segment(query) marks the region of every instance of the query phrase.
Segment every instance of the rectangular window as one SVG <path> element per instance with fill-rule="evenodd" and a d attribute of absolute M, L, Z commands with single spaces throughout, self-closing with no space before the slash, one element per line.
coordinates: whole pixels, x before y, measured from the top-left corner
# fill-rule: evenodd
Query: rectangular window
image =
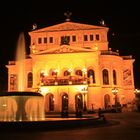
<path fill-rule="evenodd" d="M 99 41 L 99 34 L 96 34 L 96 40 Z"/>
<path fill-rule="evenodd" d="M 67 41 L 70 42 L 70 36 L 66 36 Z"/>
<path fill-rule="evenodd" d="M 74 34 L 72 37 L 72 41 L 75 42 L 76 42 L 76 36 Z"/>
<path fill-rule="evenodd" d="M 53 43 L 53 37 L 50 37 L 49 40 L 50 43 Z"/>
<path fill-rule="evenodd" d="M 47 37 L 44 37 L 44 43 L 47 43 Z"/>
<path fill-rule="evenodd" d="M 88 36 L 86 35 L 84 35 L 84 41 L 88 41 Z"/>
<path fill-rule="evenodd" d="M 10 90 L 17 90 L 17 75 L 15 74 L 11 74 L 10 77 Z"/>
<path fill-rule="evenodd" d="M 38 38 L 38 44 L 41 44 L 42 42 L 42 38 Z"/>
<path fill-rule="evenodd" d="M 28 83 L 27 87 L 30 88 L 32 87 L 33 83 L 33 76 L 32 72 L 29 72 L 28 75 L 28 79 L 27 83 Z"/>
<path fill-rule="evenodd" d="M 94 40 L 93 35 L 90 35 L 90 41 L 93 41 Z"/>
<path fill-rule="evenodd" d="M 61 36 L 61 44 L 62 46 L 65 39 L 65 37 L 63 36 Z"/>

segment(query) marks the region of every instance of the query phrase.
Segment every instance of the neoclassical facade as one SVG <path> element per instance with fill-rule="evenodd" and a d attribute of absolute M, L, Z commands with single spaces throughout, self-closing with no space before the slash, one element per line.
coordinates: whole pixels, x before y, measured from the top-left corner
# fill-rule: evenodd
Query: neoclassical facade
<path fill-rule="evenodd" d="M 112 51 L 111 48 L 108 48 L 108 40 L 107 36 L 109 28 L 102 26 L 97 26 L 78 23 L 67 21 L 66 22 L 59 24 L 40 29 L 34 29 L 29 32 L 30 38 L 30 55 L 26 57 L 25 61 L 25 91 L 37 91 L 44 95 L 44 102 L 45 112 L 60 112 L 64 110 L 68 110 L 70 112 L 76 111 L 78 109 L 86 111 L 100 108 L 107 108 L 112 106 L 118 104 L 124 105 L 133 101 L 134 97 L 134 88 L 133 65 L 134 59 L 132 59 L 132 56 L 120 56 L 119 51 Z M 9 61 L 8 68 L 8 91 L 17 91 L 17 81 L 22 79 L 18 79 L 17 64 L 15 61 Z"/>

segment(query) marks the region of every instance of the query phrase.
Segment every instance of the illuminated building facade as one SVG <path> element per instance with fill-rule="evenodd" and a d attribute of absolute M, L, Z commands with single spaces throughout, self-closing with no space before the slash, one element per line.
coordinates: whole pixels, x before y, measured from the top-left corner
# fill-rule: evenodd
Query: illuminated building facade
<path fill-rule="evenodd" d="M 112 51 L 111 48 L 108 48 L 108 40 L 107 36 L 109 28 L 102 26 L 98 26 L 76 23 L 70 21 L 66 21 L 66 22 L 59 24 L 40 29 L 34 29 L 29 32 L 30 38 L 30 54 L 25 60 L 25 79 L 26 91 L 37 91 L 44 95 L 44 104 L 46 112 L 60 112 L 64 110 L 68 110 L 70 112 L 76 111 L 77 109 L 82 110 L 91 110 L 99 108 L 107 108 L 111 107 L 116 104 L 124 105 L 130 102 L 134 99 L 134 88 L 133 65 L 134 59 L 132 59 L 132 56 L 120 56 L 118 51 Z M 8 91 L 17 91 L 17 81 L 22 79 L 18 79 L 17 66 L 15 61 L 9 61 L 8 68 Z"/>

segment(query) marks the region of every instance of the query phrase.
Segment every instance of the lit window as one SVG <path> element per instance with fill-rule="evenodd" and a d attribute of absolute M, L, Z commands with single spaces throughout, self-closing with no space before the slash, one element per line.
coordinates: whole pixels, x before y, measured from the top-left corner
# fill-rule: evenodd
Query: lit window
<path fill-rule="evenodd" d="M 82 71 L 80 70 L 76 70 L 75 74 L 81 76 L 82 76 Z"/>
<path fill-rule="evenodd" d="M 109 77 L 108 70 L 106 69 L 104 69 L 102 73 L 103 75 L 103 84 L 105 85 L 109 85 Z"/>
<path fill-rule="evenodd" d="M 90 35 L 90 41 L 93 41 L 94 40 L 93 35 Z"/>
<path fill-rule="evenodd" d="M 42 38 L 38 38 L 38 44 L 41 44 L 42 42 Z"/>
<path fill-rule="evenodd" d="M 96 34 L 96 40 L 99 41 L 99 34 Z"/>
<path fill-rule="evenodd" d="M 72 41 L 75 42 L 76 42 L 76 36 L 72 36 Z"/>
<path fill-rule="evenodd" d="M 88 78 L 90 78 L 92 75 L 93 83 L 95 83 L 95 74 L 94 70 L 90 69 L 89 69 L 87 73 Z"/>
<path fill-rule="evenodd" d="M 84 35 L 84 41 L 88 41 L 88 36 L 86 35 Z"/>
<path fill-rule="evenodd" d="M 44 43 L 47 43 L 47 37 L 44 37 Z"/>
<path fill-rule="evenodd" d="M 31 72 L 29 72 L 28 75 L 28 83 L 27 87 L 30 88 L 32 87 L 33 81 L 33 76 Z"/>
<path fill-rule="evenodd" d="M 10 77 L 10 90 L 17 90 L 17 75 L 15 74 L 11 74 Z"/>
<path fill-rule="evenodd" d="M 64 76 L 66 76 L 70 75 L 70 71 L 66 70 L 65 72 L 64 70 Z"/>
<path fill-rule="evenodd" d="M 51 75 L 53 76 L 57 76 L 58 72 L 57 70 L 53 70 Z"/>
<path fill-rule="evenodd" d="M 116 85 L 117 83 L 117 77 L 116 72 L 117 71 L 113 70 L 113 84 Z"/>
<path fill-rule="evenodd" d="M 50 43 L 53 43 L 53 37 L 50 37 L 49 40 Z"/>

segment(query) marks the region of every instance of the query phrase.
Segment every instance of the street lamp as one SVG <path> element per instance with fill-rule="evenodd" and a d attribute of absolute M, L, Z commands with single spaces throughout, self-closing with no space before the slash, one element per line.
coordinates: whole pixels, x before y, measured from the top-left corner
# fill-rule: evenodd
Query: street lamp
<path fill-rule="evenodd" d="M 139 89 L 135 89 L 134 92 L 136 95 L 140 93 L 140 90 Z"/>
<path fill-rule="evenodd" d="M 139 99 L 140 97 L 140 90 L 139 89 L 135 89 L 134 91 L 135 97 Z"/>
<path fill-rule="evenodd" d="M 112 89 L 112 93 L 114 94 L 115 98 L 115 107 L 117 107 L 117 101 L 118 103 L 117 98 L 118 89 L 115 87 Z"/>
<path fill-rule="evenodd" d="M 84 103 L 83 110 L 86 111 L 87 111 L 86 102 L 85 97 L 87 93 L 87 88 L 84 87 L 81 91 L 84 97 Z"/>

